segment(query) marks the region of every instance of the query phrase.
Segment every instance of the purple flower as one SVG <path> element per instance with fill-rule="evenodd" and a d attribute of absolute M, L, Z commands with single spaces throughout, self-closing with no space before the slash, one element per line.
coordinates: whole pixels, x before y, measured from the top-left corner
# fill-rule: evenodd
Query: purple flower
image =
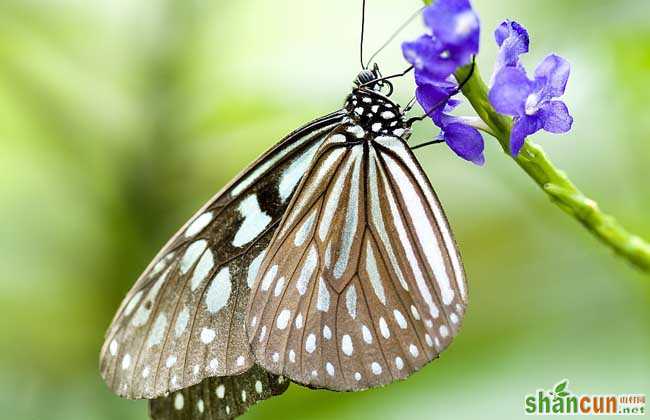
<path fill-rule="evenodd" d="M 447 145 L 460 157 L 479 165 L 483 165 L 485 161 L 483 153 L 484 147 L 484 141 L 478 130 L 465 124 L 461 118 L 453 116 L 449 114 L 455 107 L 459 105 L 460 101 L 450 98 L 450 94 L 457 88 L 453 85 L 439 86 L 428 84 L 417 87 L 416 96 L 419 102 L 428 113 L 434 122 L 441 130 L 438 139 L 444 140 Z"/>
<path fill-rule="evenodd" d="M 505 67 L 497 73 L 492 87 L 489 93 L 489 98 L 496 111 L 500 113 L 513 116 L 514 122 L 510 138 L 510 148 L 513 156 L 517 156 L 525 141 L 526 137 L 542 129 L 552 133 L 564 133 L 570 130 L 573 122 L 565 103 L 556 99 L 564 94 L 570 71 L 570 65 L 565 59 L 553 54 L 545 58 L 536 69 L 534 80 L 529 80 L 523 67 Z"/>
<path fill-rule="evenodd" d="M 439 0 L 434 4 L 426 8 L 423 13 L 425 23 L 432 33 L 421 36 L 415 41 L 403 43 L 402 48 L 405 59 L 415 67 L 416 78 L 424 72 L 428 77 L 443 81 L 459 67 L 468 64 L 471 60 L 472 56 L 478 52 L 479 46 L 480 25 L 478 17 L 471 7 L 469 0 Z"/>
<path fill-rule="evenodd" d="M 506 20 L 497 27 L 494 34 L 497 44 L 500 48 L 499 52 L 497 56 L 493 78 L 503 67 L 521 67 L 519 56 L 529 51 L 529 35 L 525 28 L 515 21 Z"/>
<path fill-rule="evenodd" d="M 434 37 L 439 40 L 445 49 L 457 64 L 459 66 L 467 64 L 471 61 L 471 57 L 479 51 L 480 24 L 478 16 L 471 7 L 469 0 L 438 0 L 432 5 L 424 10 L 423 14 L 425 23 L 431 30 Z"/>

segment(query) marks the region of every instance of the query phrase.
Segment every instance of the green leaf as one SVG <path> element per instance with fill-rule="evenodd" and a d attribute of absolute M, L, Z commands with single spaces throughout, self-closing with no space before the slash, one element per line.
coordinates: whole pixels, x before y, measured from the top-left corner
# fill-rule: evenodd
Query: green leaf
<path fill-rule="evenodd" d="M 557 394 L 560 397 L 565 397 L 569 395 L 570 393 L 566 391 L 562 391 Z"/>
<path fill-rule="evenodd" d="M 566 388 L 568 383 L 568 380 L 564 380 L 563 382 L 558 383 L 555 387 L 554 391 L 558 394 L 562 393 Z"/>

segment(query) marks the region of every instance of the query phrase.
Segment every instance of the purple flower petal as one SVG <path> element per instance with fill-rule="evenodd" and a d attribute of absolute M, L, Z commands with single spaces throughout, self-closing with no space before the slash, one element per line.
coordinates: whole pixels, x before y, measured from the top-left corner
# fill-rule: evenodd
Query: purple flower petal
<path fill-rule="evenodd" d="M 543 129 L 552 133 L 567 133 L 571 128 L 573 123 L 573 119 L 569 113 L 568 109 L 565 103 L 561 101 L 551 101 L 546 104 L 542 110 L 543 114 Z"/>
<path fill-rule="evenodd" d="M 416 98 L 418 102 L 422 107 L 426 114 L 430 116 L 436 122 L 437 118 L 437 114 L 443 110 L 449 98 L 448 92 L 441 88 L 433 85 L 423 85 L 416 88 Z"/>
<path fill-rule="evenodd" d="M 435 74 L 425 69 L 421 70 L 415 70 L 415 80 L 417 86 L 428 85 L 434 85 L 451 92 L 458 86 L 457 82 L 453 79 L 441 77 L 441 74 Z M 446 73 L 447 70 L 443 71 Z M 448 76 L 451 74 L 449 72 Z"/>
<path fill-rule="evenodd" d="M 434 36 L 444 46 L 440 51 L 445 53 L 459 66 L 465 65 L 471 60 L 471 56 L 477 53 L 479 48 L 480 24 L 478 16 L 471 7 L 469 0 L 438 0 L 432 5 L 426 8 L 423 13 L 425 24 L 431 29 Z"/>
<path fill-rule="evenodd" d="M 428 35 L 424 35 L 414 41 L 402 43 L 402 51 L 405 58 L 409 63 L 413 64 L 417 74 L 419 73 L 421 77 L 426 77 L 440 81 L 444 81 L 455 70 L 457 66 L 448 54 L 443 53 L 443 47 L 440 42 Z"/>
<path fill-rule="evenodd" d="M 485 161 L 483 153 L 484 149 L 484 142 L 482 137 L 477 130 L 464 124 L 456 122 L 448 125 L 444 128 L 443 133 L 444 138 L 449 147 L 460 157 L 464 159 L 472 162 L 478 165 L 483 165 Z"/>
<path fill-rule="evenodd" d="M 563 58 L 554 54 L 551 54 L 544 59 L 537 67 L 535 73 L 535 81 L 544 85 L 543 92 L 543 97 L 558 97 L 563 95 L 566 87 L 570 72 L 570 64 Z"/>
<path fill-rule="evenodd" d="M 519 55 L 529 52 L 529 35 L 525 28 L 515 21 L 505 20 L 495 31 L 495 39 L 500 48 L 495 67 L 495 73 L 504 67 L 516 67 L 520 65 L 519 60 Z"/>
<path fill-rule="evenodd" d="M 492 87 L 489 93 L 489 100 L 496 110 L 500 113 L 515 116 L 525 114 L 525 103 L 532 90 L 532 83 L 527 77 L 525 72 L 522 68 L 506 67 L 497 73 Z"/>
<path fill-rule="evenodd" d="M 524 144 L 526 137 L 536 132 L 541 129 L 542 123 L 539 118 L 535 117 L 524 116 L 515 118 L 510 137 L 510 149 L 512 156 L 517 156 Z"/>

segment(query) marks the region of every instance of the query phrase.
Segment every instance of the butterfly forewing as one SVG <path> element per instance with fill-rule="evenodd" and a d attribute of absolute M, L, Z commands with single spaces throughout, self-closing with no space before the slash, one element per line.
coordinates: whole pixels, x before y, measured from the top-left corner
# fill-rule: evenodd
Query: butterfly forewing
<path fill-rule="evenodd" d="M 299 186 L 267 251 L 252 292 L 246 324 L 253 354 L 264 368 L 310 386 L 339 390 L 357 390 L 385 384 L 406 377 L 440 354 L 458 331 L 466 306 L 466 286 L 462 267 L 448 224 L 432 189 L 416 160 L 401 138 L 389 136 L 362 138 L 366 135 L 360 127 L 351 125 L 339 129 L 324 142 Z"/>
<path fill-rule="evenodd" d="M 285 392 L 290 382 L 281 377 L 269 373 L 257 365 L 253 365 L 249 370 L 242 374 L 226 377 L 217 377 L 207 378 L 198 384 L 172 393 L 167 396 L 158 398 L 150 401 L 150 417 L 154 420 L 220 420 L 231 419 L 243 414 L 250 407 L 260 401 Z"/>
<path fill-rule="evenodd" d="M 295 189 L 327 134 L 341 124 L 344 115 L 339 112 L 320 119 L 291 134 L 228 185 L 194 216 L 168 243 L 145 271 L 125 298 L 108 331 L 101 355 L 101 373 L 108 384 L 117 394 L 130 398 L 153 398 L 199 383 L 206 377 L 231 375 L 248 371 L 253 363 L 243 325 L 250 287 L 264 256 L 264 251 L 277 227 Z"/>

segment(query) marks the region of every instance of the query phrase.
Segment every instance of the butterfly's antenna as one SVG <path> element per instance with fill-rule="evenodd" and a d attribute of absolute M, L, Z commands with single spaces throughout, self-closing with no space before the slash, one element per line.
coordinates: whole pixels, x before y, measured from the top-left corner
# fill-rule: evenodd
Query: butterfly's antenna
<path fill-rule="evenodd" d="M 376 58 L 378 54 L 392 42 L 417 16 L 419 16 L 426 6 L 419 9 L 414 13 L 403 23 L 399 27 L 389 38 L 370 58 L 368 61 L 368 66 Z"/>
<path fill-rule="evenodd" d="M 362 0 L 362 19 L 361 26 L 360 47 L 360 60 L 362 69 L 366 69 L 367 68 L 364 63 L 364 43 L 365 21 L 366 0 Z"/>

